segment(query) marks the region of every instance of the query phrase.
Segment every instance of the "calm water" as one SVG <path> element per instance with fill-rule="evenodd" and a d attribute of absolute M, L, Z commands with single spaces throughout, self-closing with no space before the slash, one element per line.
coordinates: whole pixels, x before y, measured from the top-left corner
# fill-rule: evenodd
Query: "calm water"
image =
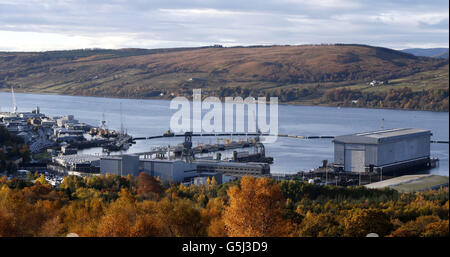
<path fill-rule="evenodd" d="M 321 135 L 328 135 L 332 136 L 380 129 L 382 119 L 384 118 L 384 128 L 411 127 L 432 130 L 434 140 L 449 140 L 449 114 L 442 112 L 408 111 L 354 108 L 317 107 L 284 105 L 279 105 L 279 133 L 308 136 Z M 169 110 L 169 101 L 161 100 L 144 100 L 65 96 L 53 95 L 21 94 L 17 93 L 16 97 L 19 111 L 30 111 L 38 105 L 42 112 L 49 115 L 62 115 L 73 114 L 79 121 L 98 126 L 104 111 L 108 127 L 114 129 L 120 129 L 120 104 L 122 104 L 123 121 L 128 133 L 135 137 L 159 135 L 165 132 L 169 128 L 171 115 L 177 110 Z M 266 145 L 266 155 L 275 157 L 275 162 L 271 167 L 272 172 L 291 173 L 301 170 L 307 170 L 318 167 L 324 159 L 333 162 L 333 146 L 330 140 L 321 139 L 303 140 L 284 138 L 279 138 L 275 143 Z M 431 144 L 431 155 L 440 159 L 439 167 L 433 169 L 431 173 L 449 176 L 449 149 L 447 144 Z M 129 153 L 146 151 L 157 145 L 175 145 L 181 142 L 183 138 L 165 138 L 151 141 L 140 141 L 128 150 Z M 12 101 L 10 93 L 0 92 L 0 111 L 12 111 Z M 194 145 L 200 140 L 204 143 L 214 143 L 218 140 L 214 138 L 194 138 Z M 88 149 L 82 153 L 92 153 L 99 152 L 99 149 Z"/>

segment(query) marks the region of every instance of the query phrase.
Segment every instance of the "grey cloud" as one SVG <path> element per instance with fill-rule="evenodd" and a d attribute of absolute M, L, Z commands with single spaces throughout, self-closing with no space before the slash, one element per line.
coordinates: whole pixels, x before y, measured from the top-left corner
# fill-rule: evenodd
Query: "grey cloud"
<path fill-rule="evenodd" d="M 300 0 L 249 0 L 207 1 L 201 0 L 181 1 L 160 1 L 88 0 L 6 1 L 0 0 L 0 31 L 53 33 L 66 36 L 80 36 L 88 38 L 93 42 L 100 37 L 118 37 L 116 47 L 152 47 L 156 45 L 161 47 L 188 46 L 221 43 L 227 45 L 326 43 L 340 42 L 345 43 L 359 43 L 401 48 L 413 45 L 425 45 L 448 46 L 448 2 L 443 0 L 425 1 L 381 1 L 321 0 L 314 1 Z"/>

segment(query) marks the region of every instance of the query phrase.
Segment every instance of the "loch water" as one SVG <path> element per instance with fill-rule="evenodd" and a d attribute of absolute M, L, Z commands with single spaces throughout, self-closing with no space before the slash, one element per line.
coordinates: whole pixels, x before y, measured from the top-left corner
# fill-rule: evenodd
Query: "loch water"
<path fill-rule="evenodd" d="M 449 140 L 449 112 L 441 112 L 397 110 L 356 108 L 345 108 L 312 106 L 278 105 L 278 133 L 283 134 L 309 136 L 333 136 L 379 130 L 384 118 L 384 128 L 413 128 L 430 129 L 433 135 L 431 140 Z M 148 100 L 71 96 L 16 93 L 16 99 L 19 111 L 30 111 L 38 105 L 42 113 L 49 115 L 74 115 L 79 121 L 98 126 L 104 112 L 108 128 L 119 130 L 122 120 L 127 132 L 134 137 L 144 137 L 161 135 L 170 128 L 170 119 L 176 111 L 169 108 L 170 100 Z M 275 143 L 266 144 L 266 155 L 274 157 L 274 162 L 271 166 L 271 173 L 294 173 L 301 170 L 306 171 L 320 166 L 323 159 L 333 163 L 333 142 L 329 139 L 318 139 L 302 140 L 290 138 L 278 138 Z M 449 176 L 449 144 L 431 144 L 431 155 L 440 159 L 439 166 L 433 169 L 429 173 Z M 127 152 L 132 153 L 149 151 L 153 146 L 176 145 L 184 140 L 179 137 L 137 141 Z M 0 92 L 0 111 L 12 111 L 12 101 L 11 94 L 6 92 Z M 194 146 L 201 142 L 206 144 L 218 142 L 216 138 L 207 137 L 193 139 Z M 79 153 L 100 153 L 102 149 L 94 148 L 81 151 Z"/>

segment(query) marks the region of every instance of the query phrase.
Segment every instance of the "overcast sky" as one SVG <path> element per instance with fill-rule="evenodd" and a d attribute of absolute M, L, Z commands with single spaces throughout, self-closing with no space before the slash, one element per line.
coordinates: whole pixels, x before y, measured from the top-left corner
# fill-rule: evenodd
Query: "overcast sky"
<path fill-rule="evenodd" d="M 449 46 L 449 0 L 366 0 L 235 0 L 163 0 L 157 1 L 125 0 L 0 0 L 0 51 L 34 51 L 87 48 L 157 48 L 221 44 L 225 46 L 286 44 L 355 43 L 382 46 L 397 49 L 418 47 L 424 48 Z"/>

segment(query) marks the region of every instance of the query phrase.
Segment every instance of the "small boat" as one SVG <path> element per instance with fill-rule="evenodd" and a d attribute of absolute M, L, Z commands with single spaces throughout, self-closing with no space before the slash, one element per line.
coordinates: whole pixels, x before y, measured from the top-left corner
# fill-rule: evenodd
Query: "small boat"
<path fill-rule="evenodd" d="M 163 136 L 166 137 L 174 137 L 175 134 L 173 132 L 172 133 L 170 129 L 164 133 Z"/>

